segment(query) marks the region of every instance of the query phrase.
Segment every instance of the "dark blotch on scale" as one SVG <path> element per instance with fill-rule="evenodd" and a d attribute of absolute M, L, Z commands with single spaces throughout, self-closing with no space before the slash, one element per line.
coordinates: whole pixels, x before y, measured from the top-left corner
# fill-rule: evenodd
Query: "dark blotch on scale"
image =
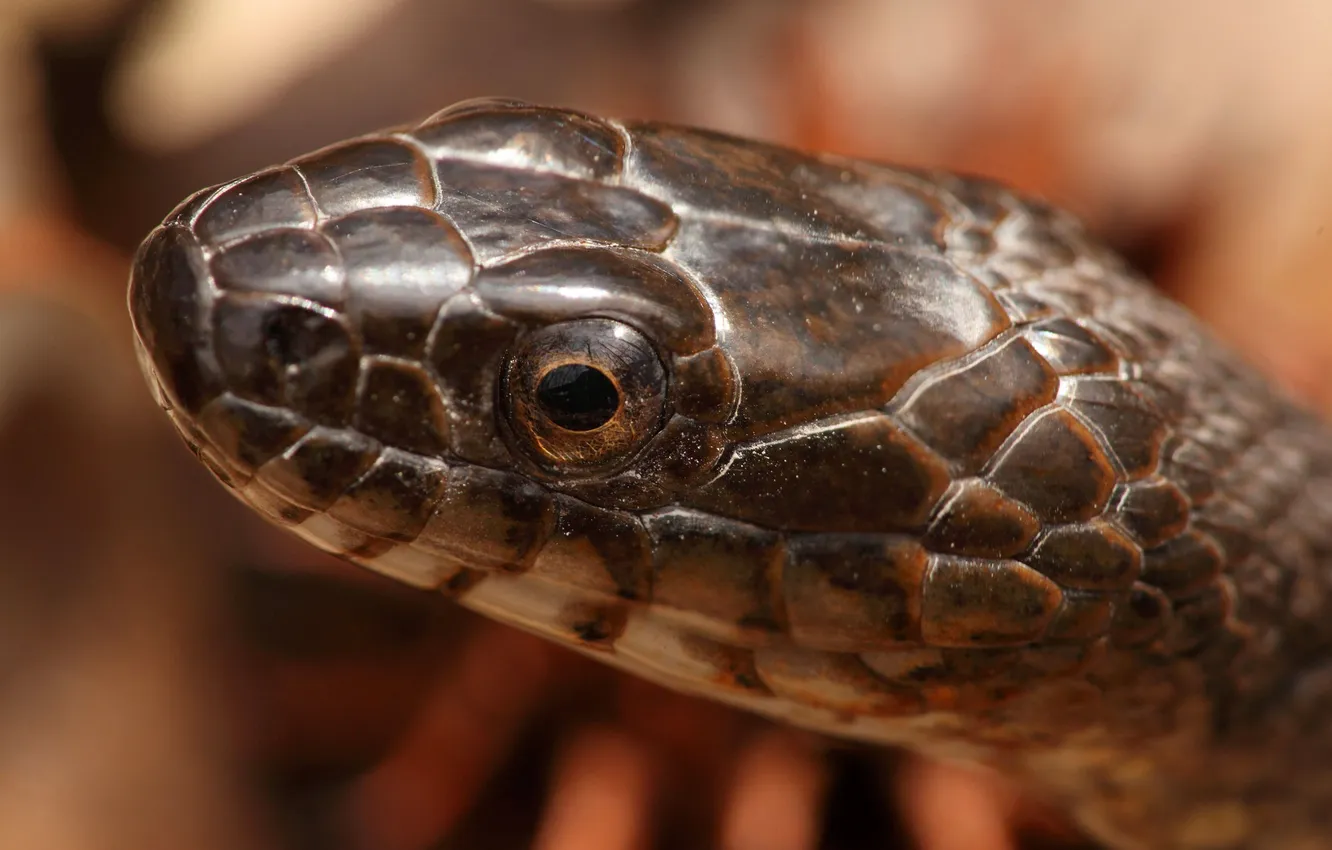
<path fill-rule="evenodd" d="M 1173 609 L 1170 601 L 1161 590 L 1140 582 L 1131 587 L 1126 601 L 1116 605 L 1111 627 L 1112 640 L 1119 646 L 1138 646 L 1152 642 L 1162 635 L 1172 620 Z"/>
<path fill-rule="evenodd" d="M 225 392 L 208 404 L 199 415 L 200 428 L 209 439 L 227 458 L 239 461 L 252 471 L 296 442 L 311 426 L 286 409 L 256 404 Z"/>
<path fill-rule="evenodd" d="M 303 508 L 317 511 L 327 509 L 374 463 L 380 449 L 379 445 L 353 430 L 316 427 L 279 458 L 275 458 L 265 465 L 261 476 L 268 486 Z"/>
<path fill-rule="evenodd" d="M 447 483 L 447 469 L 442 465 L 388 447 L 362 477 L 352 484 L 327 512 L 330 517 L 356 529 L 386 540 L 409 541 L 424 527 L 436 502 Z"/>
<path fill-rule="evenodd" d="M 643 517 L 653 541 L 654 603 L 706 616 L 739 628 L 773 632 L 781 630 L 786 622 L 785 605 L 775 596 L 784 556 L 781 537 L 775 532 L 693 511 L 672 510 Z"/>
<path fill-rule="evenodd" d="M 918 542 L 907 536 L 875 534 L 797 534 L 789 536 L 782 587 L 792 638 L 803 647 L 840 651 L 857 651 L 913 642 L 919 639 L 921 614 L 921 589 L 927 566 L 927 555 Z"/>
<path fill-rule="evenodd" d="M 419 548 L 442 552 L 460 560 L 481 566 L 518 570 L 526 568 L 550 532 L 554 522 L 554 507 L 550 494 L 520 475 L 464 464 L 451 469 L 447 489 L 434 506 L 434 512 L 413 543 Z"/>

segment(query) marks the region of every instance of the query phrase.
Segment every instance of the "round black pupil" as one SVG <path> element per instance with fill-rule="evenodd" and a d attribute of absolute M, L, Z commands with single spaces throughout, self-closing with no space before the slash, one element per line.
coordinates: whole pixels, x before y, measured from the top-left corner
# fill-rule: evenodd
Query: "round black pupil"
<path fill-rule="evenodd" d="M 542 410 L 549 419 L 559 426 L 571 431 L 588 431 L 600 427 L 613 417 L 619 405 L 618 391 L 612 381 L 603 373 L 592 367 L 580 364 L 567 364 L 556 367 L 543 376 L 537 389 L 537 400 Z"/>

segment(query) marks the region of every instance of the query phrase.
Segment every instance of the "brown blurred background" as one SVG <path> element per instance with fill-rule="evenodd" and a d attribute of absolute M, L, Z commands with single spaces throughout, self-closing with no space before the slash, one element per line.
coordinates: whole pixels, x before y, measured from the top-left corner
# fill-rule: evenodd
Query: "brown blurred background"
<path fill-rule="evenodd" d="M 186 193 L 375 127 L 422 117 L 460 98 L 500 94 L 616 115 L 688 122 L 838 152 L 988 173 L 1068 205 L 1289 388 L 1332 411 L 1332 290 L 1328 224 L 1332 180 L 1332 5 L 1286 0 L 1257 5 L 1237 0 L 392 0 L 0 0 L 0 847 L 47 850 L 561 848 L 984 848 L 1077 846 L 1075 837 L 993 779 L 815 740 L 633 682 L 327 558 L 252 519 L 198 468 L 153 409 L 132 359 L 123 300 L 129 257 L 139 239 Z"/>

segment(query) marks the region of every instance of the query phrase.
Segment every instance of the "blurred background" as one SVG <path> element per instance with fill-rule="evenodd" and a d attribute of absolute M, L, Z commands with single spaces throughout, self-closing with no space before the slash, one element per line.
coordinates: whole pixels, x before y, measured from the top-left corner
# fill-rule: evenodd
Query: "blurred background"
<path fill-rule="evenodd" d="M 48 850 L 318 848 L 330 850 L 723 848 L 727 850 L 1078 847 L 1077 835 L 994 779 L 903 758 L 889 759 L 780 729 L 629 680 L 326 557 L 254 519 L 211 481 L 157 415 L 133 363 L 123 297 L 130 256 L 138 241 L 187 193 L 376 127 L 421 118 L 458 99 L 500 94 L 610 114 L 699 124 L 806 147 L 993 175 L 1071 208 L 1280 382 L 1322 410 L 1332 411 L 1332 242 L 1332 4 L 1224 0 L 418 0 L 0 0 L 0 847 Z"/>

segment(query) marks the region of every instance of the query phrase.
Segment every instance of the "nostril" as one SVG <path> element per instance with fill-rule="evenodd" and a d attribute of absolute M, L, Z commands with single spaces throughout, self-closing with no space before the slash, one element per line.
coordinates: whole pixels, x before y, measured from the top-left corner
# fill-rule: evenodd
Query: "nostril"
<path fill-rule="evenodd" d="M 136 255 L 130 283 L 129 306 L 141 358 L 151 384 L 160 389 L 160 402 L 176 411 L 173 416 L 185 439 L 230 487 L 244 487 L 255 470 L 299 440 L 316 423 L 344 423 L 351 417 L 359 357 L 347 332 L 334 313 L 294 302 L 289 296 L 217 291 L 198 238 L 188 228 L 171 222 L 150 235 Z"/>
<path fill-rule="evenodd" d="M 337 315 L 286 301 L 282 297 L 227 293 L 218 297 L 213 316 L 213 344 L 226 385 L 237 395 L 263 404 L 284 408 L 322 424 L 339 426 L 348 422 L 353 412 L 359 353 L 349 332 Z"/>

